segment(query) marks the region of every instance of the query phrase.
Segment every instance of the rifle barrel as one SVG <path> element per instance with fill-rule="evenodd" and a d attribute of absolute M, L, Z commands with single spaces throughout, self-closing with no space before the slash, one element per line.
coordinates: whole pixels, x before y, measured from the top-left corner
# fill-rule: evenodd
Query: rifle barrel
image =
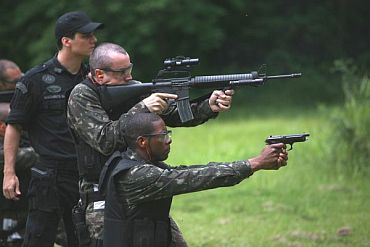
<path fill-rule="evenodd" d="M 292 73 L 294 74 L 278 75 L 267 76 L 264 78 L 269 79 L 275 79 L 290 78 L 294 78 L 301 77 L 302 75 L 302 73 Z"/>

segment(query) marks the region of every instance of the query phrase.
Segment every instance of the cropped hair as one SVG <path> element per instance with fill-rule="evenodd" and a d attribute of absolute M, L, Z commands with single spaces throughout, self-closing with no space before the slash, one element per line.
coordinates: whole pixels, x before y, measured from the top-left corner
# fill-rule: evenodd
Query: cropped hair
<path fill-rule="evenodd" d="M 61 37 L 57 39 L 57 49 L 60 50 L 63 48 L 62 37 Z M 72 33 L 63 35 L 63 37 L 67 37 L 71 39 L 74 39 L 75 38 L 75 34 L 78 32 L 74 32 Z"/>
<path fill-rule="evenodd" d="M 125 123 L 121 128 L 120 130 L 124 137 L 128 145 L 131 149 L 135 149 L 136 141 L 139 136 L 143 136 L 147 134 L 153 134 L 154 130 L 153 122 L 157 121 L 162 120 L 157 114 L 153 113 L 136 113 L 133 115 L 131 115 L 127 117 L 127 121 L 125 121 Z"/>
<path fill-rule="evenodd" d="M 110 67 L 112 62 L 111 59 L 112 55 L 119 53 L 126 55 L 127 55 L 127 53 L 125 49 L 118 45 L 113 43 L 102 43 L 96 47 L 90 56 L 89 60 L 90 70 L 93 76 L 94 74 L 95 76 L 95 69 L 104 68 Z"/>
<path fill-rule="evenodd" d="M 15 69 L 19 68 L 14 62 L 6 59 L 1 59 L 0 62 L 0 82 L 6 82 L 8 79 L 8 75 L 6 74 L 6 70 L 10 68 Z"/>

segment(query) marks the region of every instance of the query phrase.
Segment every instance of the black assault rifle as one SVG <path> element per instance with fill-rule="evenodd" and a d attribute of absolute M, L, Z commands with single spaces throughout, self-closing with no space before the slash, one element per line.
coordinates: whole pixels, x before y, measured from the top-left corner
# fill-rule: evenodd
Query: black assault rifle
<path fill-rule="evenodd" d="M 165 68 L 159 71 L 158 75 L 152 82 L 139 84 L 109 85 L 100 86 L 102 106 L 107 112 L 113 112 L 113 109 L 118 109 L 127 111 L 146 96 L 156 92 L 176 94 L 178 97 L 176 101 L 181 121 L 186 122 L 194 118 L 190 108 L 189 97 L 189 88 L 217 88 L 219 89 L 232 88 L 242 86 L 258 86 L 263 85 L 265 81 L 272 79 L 288 79 L 300 77 L 301 73 L 267 76 L 266 72 L 262 74 L 256 71 L 250 73 L 242 74 L 217 75 L 201 76 L 196 76 L 192 77 L 190 74 L 191 67 L 199 63 L 199 58 L 193 59 L 185 57 L 177 57 L 164 60 Z"/>

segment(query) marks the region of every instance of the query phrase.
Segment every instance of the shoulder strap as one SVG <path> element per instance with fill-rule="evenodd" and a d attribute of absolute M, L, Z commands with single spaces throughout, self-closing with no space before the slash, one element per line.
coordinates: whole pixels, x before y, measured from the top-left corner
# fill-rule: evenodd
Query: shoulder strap
<path fill-rule="evenodd" d="M 97 84 L 96 86 L 93 82 L 92 84 L 91 78 L 86 78 L 88 79 L 83 80 L 81 83 L 87 86 L 91 89 L 98 94 L 99 92 L 97 86 Z"/>
<path fill-rule="evenodd" d="M 48 67 L 52 65 L 54 65 L 54 60 L 53 62 L 54 58 L 52 58 L 50 59 L 43 64 L 47 66 L 48 66 Z"/>
<path fill-rule="evenodd" d="M 105 194 L 105 189 L 107 185 L 109 178 L 109 176 L 121 158 L 121 155 L 119 151 L 115 151 L 106 162 L 101 171 L 99 181 L 99 188 L 98 186 L 99 191 L 103 194 Z"/>

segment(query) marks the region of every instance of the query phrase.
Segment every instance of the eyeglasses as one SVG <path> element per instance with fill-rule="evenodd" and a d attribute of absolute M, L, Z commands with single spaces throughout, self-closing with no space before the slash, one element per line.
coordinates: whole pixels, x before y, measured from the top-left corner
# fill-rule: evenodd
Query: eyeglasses
<path fill-rule="evenodd" d="M 105 68 L 101 68 L 101 70 L 108 72 L 120 73 L 118 75 L 121 77 L 130 75 L 132 71 L 133 65 L 131 62 L 130 65 L 128 67 L 124 68 L 117 69 L 107 68 L 109 67 Z"/>
<path fill-rule="evenodd" d="M 167 130 L 165 131 L 160 133 L 152 134 L 146 134 L 141 136 L 147 137 L 151 137 L 158 136 L 160 141 L 163 142 L 168 142 L 172 137 L 172 132 L 171 130 Z"/>

